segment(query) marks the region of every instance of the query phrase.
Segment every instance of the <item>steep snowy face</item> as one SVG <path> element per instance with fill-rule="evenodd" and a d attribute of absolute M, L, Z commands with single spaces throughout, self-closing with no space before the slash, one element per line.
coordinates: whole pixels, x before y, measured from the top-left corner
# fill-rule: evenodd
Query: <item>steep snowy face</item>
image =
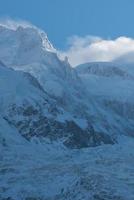
<path fill-rule="evenodd" d="M 63 61 L 59 59 L 55 50 L 52 45 L 49 41 L 45 33 L 41 31 L 34 27 L 23 27 L 21 26 L 14 30 L 8 28 L 0 25 L 0 59 L 7 65 L 15 69 L 24 71 L 29 73 L 36 77 L 39 82 L 45 91 L 55 98 L 57 99 L 57 103 L 61 104 L 69 110 L 76 110 L 76 104 L 82 103 L 82 99 L 84 96 L 84 90 L 82 87 L 81 81 L 74 70 L 70 65 L 66 59 Z M 71 104 L 75 104 L 72 107 Z"/>
<path fill-rule="evenodd" d="M 105 132 L 112 134 L 122 134 L 133 135 L 133 131 L 134 123 L 133 121 L 134 117 L 134 95 L 133 91 L 134 85 L 134 74 L 130 68 L 130 67 L 125 66 L 113 63 L 88 63 L 77 67 L 76 69 L 84 84 L 87 89 L 89 97 L 89 108 L 92 118 L 94 126 L 97 129 L 103 130 Z"/>
<path fill-rule="evenodd" d="M 50 142 L 56 142 L 60 145 L 64 146 L 71 148 L 80 148 L 99 145 L 103 142 L 104 143 L 113 143 L 112 139 L 106 135 L 98 136 L 96 132 L 95 132 L 86 118 L 80 119 L 80 116 L 75 117 L 72 114 L 65 111 L 62 106 L 58 105 L 56 101 L 46 93 L 36 79 L 29 74 L 21 71 L 15 71 L 11 69 L 0 63 L 0 105 L 1 103 L 0 112 L 0 118 L 2 118 L 1 123 L 8 124 L 8 129 L 11 128 L 11 134 L 15 130 L 22 136 L 29 141 L 35 138 L 43 143 L 47 140 Z M 2 133 L 0 133 L 0 137 L 7 141 L 6 135 L 1 135 L 5 129 L 2 129 Z M 6 125 L 1 125 L 4 127 Z"/>
<path fill-rule="evenodd" d="M 29 103 L 34 105 L 35 104 L 40 100 L 40 103 L 46 102 L 49 98 L 49 96 L 45 93 L 43 89 L 40 85 L 36 79 L 29 74 L 24 72 L 18 71 L 14 71 L 13 69 L 9 68 L 8 68 L 3 64 L 0 61 L 0 103 L 1 105 L 0 110 L 0 114 L 2 114 L 6 113 L 6 112 L 11 105 L 15 105 L 19 106 L 24 104 L 23 103 L 27 101 Z"/>
<path fill-rule="evenodd" d="M 54 50 L 53 46 L 51 44 L 48 39 L 46 34 L 44 33 L 43 33 L 37 29 L 32 27 L 28 27 L 24 28 L 20 26 L 16 30 L 5 28 L 7 27 L 1 26 L 0 27 L 0 58 L 5 64 L 9 65 L 16 64 L 21 65 L 28 64 L 32 62 L 37 62 L 41 60 L 43 55 L 44 50 L 45 51 L 49 51 L 53 52 Z"/>

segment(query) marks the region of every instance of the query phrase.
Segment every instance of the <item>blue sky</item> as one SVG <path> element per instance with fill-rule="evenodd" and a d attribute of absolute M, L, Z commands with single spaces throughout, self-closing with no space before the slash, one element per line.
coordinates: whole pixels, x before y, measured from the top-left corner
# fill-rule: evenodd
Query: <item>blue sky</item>
<path fill-rule="evenodd" d="M 134 0 L 0 0 L 0 17 L 10 17 L 14 19 L 18 19 L 27 20 L 46 31 L 50 39 L 57 48 L 61 49 L 65 48 L 66 39 L 72 35 L 76 35 L 84 37 L 86 35 L 92 35 L 99 36 L 103 38 L 113 38 L 113 39 L 122 35 L 125 36 L 133 37 L 134 33 L 133 23 L 134 21 Z"/>

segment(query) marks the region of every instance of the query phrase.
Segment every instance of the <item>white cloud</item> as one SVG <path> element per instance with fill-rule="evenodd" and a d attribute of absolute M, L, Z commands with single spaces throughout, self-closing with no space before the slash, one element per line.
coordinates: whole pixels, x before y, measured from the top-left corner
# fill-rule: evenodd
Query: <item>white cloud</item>
<path fill-rule="evenodd" d="M 68 56 L 69 60 L 69 62 L 73 65 L 71 66 L 75 66 L 82 63 L 98 61 L 111 61 L 115 60 L 124 56 L 126 56 L 129 62 L 129 58 L 125 55 L 130 55 L 130 53 L 134 54 L 134 39 L 122 36 L 123 37 L 119 37 L 113 40 L 109 39 L 105 39 L 98 37 L 91 36 L 87 36 L 83 37 L 74 36 L 70 38 L 69 37 L 68 43 L 69 47 L 67 51 L 61 53 L 62 56 Z M 134 56 L 131 56 L 131 61 L 133 60 L 134 62 L 134 59 L 132 59 Z"/>

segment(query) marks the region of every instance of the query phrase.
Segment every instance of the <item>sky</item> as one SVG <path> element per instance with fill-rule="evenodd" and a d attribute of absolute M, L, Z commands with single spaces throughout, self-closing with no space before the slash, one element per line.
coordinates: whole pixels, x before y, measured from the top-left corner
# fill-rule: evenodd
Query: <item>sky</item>
<path fill-rule="evenodd" d="M 109 44 L 105 46 L 104 43 L 111 41 L 115 41 L 115 47 L 116 49 L 116 44 L 121 42 L 121 39 L 123 39 L 123 44 L 126 45 L 125 39 L 129 39 L 127 45 L 134 36 L 134 30 L 133 26 L 134 16 L 134 0 L 0 0 L 0 19 L 9 18 L 16 20 L 23 20 L 28 21 L 42 29 L 47 33 L 50 40 L 58 50 L 65 51 L 62 55 L 66 54 L 70 56 L 71 63 L 75 65 L 88 60 L 86 55 L 85 61 L 84 58 L 78 62 L 75 61 L 76 59 L 71 58 L 72 54 L 72 50 L 76 51 L 76 45 L 78 49 L 78 45 L 79 47 L 82 42 L 82 50 L 84 42 L 84 49 L 88 41 L 88 47 L 96 42 L 103 41 L 103 50 L 108 49 L 109 51 Z M 102 57 L 102 58 L 94 56 L 93 59 L 90 57 L 91 61 L 98 60 L 109 60 L 109 55 L 107 59 L 104 58 L 105 50 Z M 129 49 L 128 51 L 122 50 L 123 53 L 129 53 Z M 87 53 L 93 53 L 89 51 L 85 53 Z M 76 57 L 80 54 L 80 49 L 79 53 Z M 120 39 L 120 42 L 117 40 Z M 100 48 L 100 42 L 99 45 Z"/>

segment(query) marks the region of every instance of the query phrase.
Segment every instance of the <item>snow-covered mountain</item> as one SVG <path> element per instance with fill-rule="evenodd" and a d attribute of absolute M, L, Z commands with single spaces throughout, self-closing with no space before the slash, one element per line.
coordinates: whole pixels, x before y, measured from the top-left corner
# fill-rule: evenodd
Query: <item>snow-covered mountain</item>
<path fill-rule="evenodd" d="M 134 125 L 133 121 L 134 117 L 134 73 L 130 70 L 130 66 L 125 66 L 114 63 L 88 63 L 77 67 L 76 69 L 84 84 L 88 91 L 88 95 L 90 96 L 90 112 L 93 117 L 93 122 L 95 129 L 99 129 L 110 134 L 117 134 L 115 135 L 123 134 L 127 135 L 134 136 Z"/>
<path fill-rule="evenodd" d="M 25 72 L 19 71 L 14 71 L 13 69 L 5 67 L 1 62 L 0 69 L 0 81 L 1 85 L 0 92 L 0 104 L 1 102 L 0 116 L 12 127 L 16 128 L 21 135 L 28 140 L 36 139 L 40 141 L 45 143 L 46 139 L 52 142 L 58 142 L 70 148 L 79 148 L 97 145 L 102 142 L 107 143 L 112 143 L 110 137 L 103 135 L 98 137 L 94 131 L 92 127 L 85 118 L 80 118 L 80 116 L 74 116 L 66 111 L 63 107 L 57 104 L 56 100 L 52 98 L 49 94 L 47 94 L 37 80 L 29 74 Z M 5 140 L 7 139 L 3 138 Z"/>
<path fill-rule="evenodd" d="M 82 100 L 84 93 L 82 89 L 81 82 L 75 71 L 73 69 L 68 62 L 66 58 L 65 61 L 61 61 L 58 57 L 56 51 L 51 44 L 48 39 L 45 33 L 41 32 L 41 31 L 34 27 L 19 27 L 14 30 L 9 29 L 6 27 L 0 26 L 0 60 L 6 65 L 13 68 L 18 70 L 22 70 L 31 74 L 36 77 L 39 82 L 46 92 L 57 99 L 62 104 L 69 108 L 70 106 L 70 111 L 77 107 L 69 105 L 70 99 L 72 104 L 76 104 L 75 97 L 79 100 L 82 106 L 81 98 Z M 79 103 L 77 100 L 77 104 Z"/>
<path fill-rule="evenodd" d="M 0 58 L 5 64 L 18 71 L 22 71 L 27 72 L 34 76 L 37 80 L 42 88 L 55 102 L 56 106 L 62 109 L 63 115 L 56 115 L 57 119 L 63 122 L 68 123 L 68 121 L 72 121 L 75 123 L 67 125 L 67 127 L 70 126 L 70 129 L 74 129 L 74 132 L 79 132 L 80 136 L 76 139 L 80 141 L 81 145 L 85 146 L 96 145 L 102 142 L 107 143 L 114 143 L 113 138 L 111 138 L 106 134 L 100 133 L 102 134 L 95 133 L 88 117 L 88 107 L 85 103 L 86 99 L 88 103 L 88 99 L 86 96 L 86 91 L 84 91 L 84 86 L 81 81 L 76 72 L 70 65 L 67 60 L 63 61 L 60 60 L 57 55 L 52 48 L 48 50 L 45 46 L 52 46 L 48 40 L 44 40 L 44 38 L 38 29 L 31 27 L 32 28 L 26 27 L 27 28 L 19 27 L 14 30 L 10 30 L 5 27 L 1 27 L 0 37 L 2 45 L 0 47 L 1 48 L 0 52 Z M 95 139 L 91 140 L 90 137 L 85 139 L 89 135 L 95 135 L 91 137 Z M 6 42 L 8 38 L 11 39 L 11 42 Z M 14 55 L 10 53 L 11 48 L 13 51 Z M 60 125 L 56 124 L 56 131 L 59 126 Z M 62 126 L 58 131 L 62 132 L 60 131 L 64 128 Z M 75 136 L 73 136 L 72 141 L 75 140 Z M 8 36 L 13 35 L 12 39 Z M 87 135 L 83 136 L 82 132 Z M 42 131 L 48 132 L 48 130 L 44 130 Z M 81 134 L 84 139 L 84 141 L 81 137 Z M 7 52 L 9 52 L 8 56 L 7 58 Z M 44 111 L 44 108 L 40 109 Z M 33 126 L 32 130 L 35 128 Z M 47 43 L 46 45 L 43 43 Z M 4 51 L 1 50 L 4 49 Z M 90 132 L 90 134 L 87 133 Z"/>
<path fill-rule="evenodd" d="M 90 200 L 107 200 L 111 199 L 116 200 L 134 200 L 134 194 L 133 189 L 134 181 L 133 164 L 134 153 L 132 148 L 134 144 L 133 138 L 134 134 L 133 130 L 134 124 L 134 95 L 133 91 L 134 85 L 134 72 L 131 66 L 121 65 L 114 63 L 87 63 L 72 69 L 66 57 L 64 61 L 59 58 L 55 49 L 48 39 L 46 33 L 34 27 L 30 26 L 24 27 L 19 25 L 15 30 L 2 25 L 0 27 L 0 200 L 52 200 L 56 199 L 63 200 Z M 121 172 L 120 165 L 124 165 Z"/>

